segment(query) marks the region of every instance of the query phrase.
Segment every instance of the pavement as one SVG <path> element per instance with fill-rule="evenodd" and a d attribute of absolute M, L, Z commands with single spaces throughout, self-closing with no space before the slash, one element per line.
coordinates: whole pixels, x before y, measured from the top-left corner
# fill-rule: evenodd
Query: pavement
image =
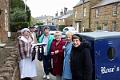
<path fill-rule="evenodd" d="M 35 80 L 45 80 L 47 79 L 43 79 L 44 72 L 43 71 L 43 64 L 42 66 L 43 62 L 42 61 L 38 61 L 36 58 L 36 62 L 37 72 L 37 78 L 36 76 Z M 50 80 L 57 80 L 54 78 L 56 77 L 50 74 Z"/>

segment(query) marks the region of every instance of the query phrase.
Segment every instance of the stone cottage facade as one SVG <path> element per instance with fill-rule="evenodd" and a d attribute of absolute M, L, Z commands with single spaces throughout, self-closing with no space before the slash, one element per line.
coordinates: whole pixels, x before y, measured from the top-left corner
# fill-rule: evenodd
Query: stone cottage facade
<path fill-rule="evenodd" d="M 87 30 L 92 31 L 100 30 L 111 31 L 120 31 L 120 26 L 119 28 L 120 22 L 119 24 L 120 20 L 120 0 L 80 0 L 78 4 L 73 7 L 74 16 L 73 17 L 73 24 L 79 32 L 83 32 Z"/>
<path fill-rule="evenodd" d="M 101 2 L 92 7 L 91 14 L 91 27 L 93 31 L 97 30 L 112 31 L 120 31 L 120 25 L 119 27 L 120 23 L 120 0 L 102 0 Z"/>

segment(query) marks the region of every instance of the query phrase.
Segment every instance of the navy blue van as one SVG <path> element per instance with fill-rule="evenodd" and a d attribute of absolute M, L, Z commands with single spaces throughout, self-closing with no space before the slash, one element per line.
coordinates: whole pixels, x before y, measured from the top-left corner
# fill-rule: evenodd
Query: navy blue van
<path fill-rule="evenodd" d="M 50 34 L 54 34 L 54 32 L 58 30 L 57 26 L 56 25 L 39 25 L 37 28 L 37 38 L 38 38 L 42 35 L 43 31 L 43 28 L 46 26 L 48 26 L 50 29 Z"/>
<path fill-rule="evenodd" d="M 83 39 L 89 43 L 91 47 L 91 53 L 93 64 L 93 80 L 120 80 L 120 32 L 87 32 L 83 33 L 77 33 L 83 37 Z"/>

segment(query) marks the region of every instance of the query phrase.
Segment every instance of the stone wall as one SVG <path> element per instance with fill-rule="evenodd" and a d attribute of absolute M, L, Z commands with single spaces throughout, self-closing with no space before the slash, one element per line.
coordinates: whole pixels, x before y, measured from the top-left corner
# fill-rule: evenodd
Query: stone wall
<path fill-rule="evenodd" d="M 86 30 L 87 29 L 90 27 L 90 6 L 91 8 L 90 3 L 88 0 L 88 2 L 84 2 L 86 3 L 80 5 L 73 8 L 74 13 L 73 20 L 74 18 L 73 22 L 74 20 L 73 25 L 76 26 L 76 23 L 79 22 L 79 30 L 81 33 L 83 26 Z M 85 9 L 86 9 L 86 14 L 84 17 L 85 12 L 82 11 Z"/>
<path fill-rule="evenodd" d="M 101 29 L 104 29 L 102 30 L 107 29 L 108 31 L 112 31 L 113 23 L 114 22 L 116 22 L 117 28 L 116 26 L 116 31 L 120 31 L 120 27 L 119 24 L 120 26 L 119 20 L 120 22 L 120 6 L 119 5 L 120 3 L 115 3 L 117 4 L 112 3 L 114 4 L 111 4 L 99 7 L 95 8 L 93 8 L 91 12 L 92 12 L 91 15 L 91 28 L 94 30 L 92 31 L 96 30 L 97 25 L 101 27 Z M 113 10 L 113 5 L 117 5 L 117 15 L 115 16 L 114 17 L 112 13 L 114 12 L 112 12 Z M 99 15 L 97 18 L 96 15 L 96 9 L 99 9 Z"/>
<path fill-rule="evenodd" d="M 20 80 L 19 73 L 18 59 L 18 53 L 16 48 L 4 47 L 6 48 L 2 48 L 2 49 L 0 47 L 0 51 L 1 49 L 3 53 L 4 51 L 5 53 L 5 55 L 2 55 L 3 58 L 1 58 L 1 56 L 0 57 L 0 58 L 1 59 L 2 59 L 1 61 L 0 59 L 0 75 L 0 80 Z M 8 51 L 7 54 L 5 51 L 7 50 Z"/>

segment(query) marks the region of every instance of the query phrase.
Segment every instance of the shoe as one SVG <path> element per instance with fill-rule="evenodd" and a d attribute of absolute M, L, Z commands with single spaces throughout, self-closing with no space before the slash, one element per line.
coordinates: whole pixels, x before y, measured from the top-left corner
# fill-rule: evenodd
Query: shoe
<path fill-rule="evenodd" d="M 43 79 L 47 78 L 46 74 L 45 76 L 44 74 Z"/>
<path fill-rule="evenodd" d="M 50 80 L 50 76 L 48 74 L 46 77 L 47 80 Z"/>

